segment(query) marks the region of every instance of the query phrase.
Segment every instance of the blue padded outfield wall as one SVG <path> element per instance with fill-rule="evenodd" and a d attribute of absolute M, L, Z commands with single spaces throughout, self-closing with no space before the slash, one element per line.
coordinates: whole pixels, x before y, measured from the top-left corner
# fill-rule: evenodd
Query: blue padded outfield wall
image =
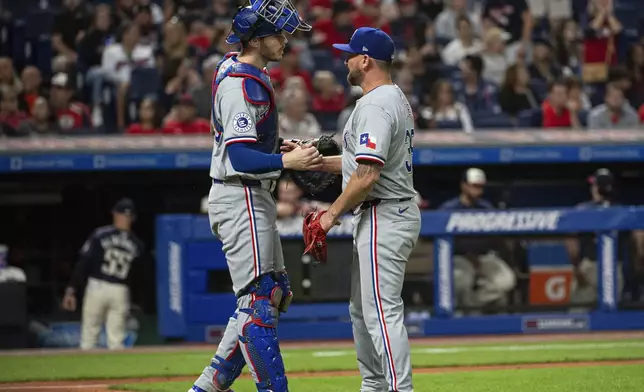
<path fill-rule="evenodd" d="M 622 311 L 617 309 L 618 298 L 616 276 L 617 260 L 617 243 L 614 231 L 640 229 L 644 228 L 644 208 L 624 207 L 592 210 L 562 209 L 529 209 L 497 211 L 425 212 L 422 217 L 421 236 L 433 238 L 435 245 L 434 270 L 435 304 L 431 319 L 422 321 L 413 329 L 416 336 L 503 333 L 558 332 L 592 330 L 621 330 L 644 329 L 644 311 Z M 594 231 L 598 235 L 599 281 L 598 310 L 587 314 L 548 313 L 467 317 L 454 317 L 451 268 L 453 235 L 510 234 L 556 234 Z M 157 218 L 157 292 L 159 329 L 161 336 L 168 338 L 181 338 L 191 341 L 217 341 L 235 307 L 235 296 L 230 292 L 214 293 L 206 291 L 208 270 L 226 272 L 227 267 L 220 242 L 211 234 L 207 217 L 203 215 L 164 215 Z M 350 339 L 352 335 L 347 303 L 294 304 L 280 320 L 279 336 L 286 340 L 335 339 Z M 340 225 L 329 232 L 329 238 L 351 239 L 350 217 L 345 218 Z M 284 239 L 299 238 L 296 230 L 280 231 Z"/>

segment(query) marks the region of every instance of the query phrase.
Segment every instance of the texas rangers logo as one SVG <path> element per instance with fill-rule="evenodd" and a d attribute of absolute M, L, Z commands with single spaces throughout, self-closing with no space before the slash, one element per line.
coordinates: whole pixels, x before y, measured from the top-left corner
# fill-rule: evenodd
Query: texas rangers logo
<path fill-rule="evenodd" d="M 360 145 L 365 145 L 365 147 L 369 149 L 376 150 L 377 145 L 377 141 L 375 137 L 371 137 L 368 133 L 364 133 L 360 135 Z"/>
<path fill-rule="evenodd" d="M 239 133 L 243 133 L 248 132 L 251 128 L 253 123 L 251 119 L 249 114 L 242 112 L 235 115 L 233 121 L 233 127 L 235 131 Z"/>

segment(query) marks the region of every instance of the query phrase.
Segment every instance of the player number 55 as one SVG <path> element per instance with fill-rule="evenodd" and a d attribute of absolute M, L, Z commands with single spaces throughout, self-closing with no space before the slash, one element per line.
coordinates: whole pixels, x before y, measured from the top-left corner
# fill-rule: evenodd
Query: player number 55
<path fill-rule="evenodd" d="M 405 145 L 407 145 L 409 157 L 409 159 L 405 161 L 405 166 L 408 172 L 408 174 L 411 174 L 413 168 L 412 164 L 413 146 L 414 129 L 408 129 L 410 130 L 406 130 L 405 141 Z"/>
<path fill-rule="evenodd" d="M 116 277 L 120 279 L 126 279 L 129 271 L 131 262 L 133 258 L 130 253 L 117 248 L 110 248 L 105 251 L 104 260 L 100 270 L 106 275 Z"/>

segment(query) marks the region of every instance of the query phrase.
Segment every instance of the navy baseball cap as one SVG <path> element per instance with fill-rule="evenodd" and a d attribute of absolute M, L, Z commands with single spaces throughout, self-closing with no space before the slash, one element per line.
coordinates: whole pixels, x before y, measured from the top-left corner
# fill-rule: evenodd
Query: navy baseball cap
<path fill-rule="evenodd" d="M 393 61 L 395 50 L 395 46 L 393 41 L 389 35 L 380 29 L 369 27 L 363 27 L 356 30 L 352 36 L 348 44 L 333 44 L 333 47 L 341 51 L 353 54 L 359 54 L 366 55 L 377 60 L 389 62 Z"/>
<path fill-rule="evenodd" d="M 137 213 L 136 212 L 134 204 L 132 200 L 128 198 L 122 198 L 115 204 L 112 210 L 114 212 L 133 216 Z"/>

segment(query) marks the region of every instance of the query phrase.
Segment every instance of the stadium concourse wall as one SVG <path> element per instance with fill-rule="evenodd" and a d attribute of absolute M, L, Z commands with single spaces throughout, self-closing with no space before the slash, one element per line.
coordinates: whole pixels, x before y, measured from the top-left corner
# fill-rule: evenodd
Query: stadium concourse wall
<path fill-rule="evenodd" d="M 644 329 L 644 312 L 618 310 L 617 275 L 617 245 L 616 230 L 644 229 L 644 207 L 616 207 L 596 210 L 558 209 L 524 209 L 496 211 L 423 212 L 420 236 L 434 238 L 434 311 L 431 318 L 408 326 L 411 334 L 417 336 L 473 334 L 506 334 L 573 331 L 630 330 Z M 597 234 L 599 281 L 598 310 L 585 314 L 536 314 L 454 317 L 452 272 L 453 240 L 455 235 L 506 235 L 563 234 L 575 232 L 593 232 Z M 164 215 L 157 218 L 157 291 L 159 331 L 162 337 L 213 342 L 219 338 L 235 306 L 236 297 L 228 292 L 212 293 L 207 290 L 208 270 L 218 269 L 225 272 L 226 264 L 219 241 L 214 238 L 210 231 L 207 217 L 200 215 Z M 284 340 L 350 339 L 352 335 L 347 302 L 337 303 L 303 304 L 294 305 L 280 320 L 279 336 Z M 328 233 L 331 240 L 351 241 L 350 217 L 346 217 L 340 226 Z M 284 241 L 300 238 L 296 225 L 278 227 Z"/>

